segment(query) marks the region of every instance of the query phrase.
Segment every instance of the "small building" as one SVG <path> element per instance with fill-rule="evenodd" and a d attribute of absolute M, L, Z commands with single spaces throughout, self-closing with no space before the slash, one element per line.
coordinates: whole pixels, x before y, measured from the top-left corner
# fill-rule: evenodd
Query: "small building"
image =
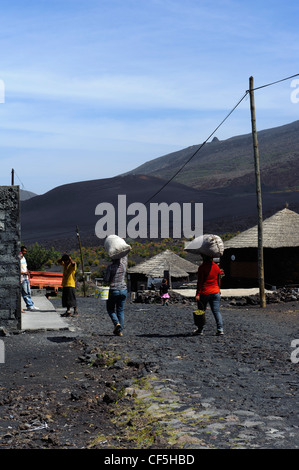
<path fill-rule="evenodd" d="M 299 286 L 299 214 L 286 208 L 285 208 L 263 221 L 263 244 L 264 266 L 264 279 L 266 288 L 286 286 L 288 285 Z M 222 288 L 237 287 L 256 287 L 259 285 L 258 280 L 258 225 L 243 232 L 224 243 L 224 252 L 221 262 L 221 266 L 224 270 L 225 276 L 222 280 Z"/>
<path fill-rule="evenodd" d="M 160 283 L 164 277 L 168 277 L 170 286 L 194 280 L 197 276 L 198 266 L 186 260 L 169 250 L 166 250 L 141 263 L 128 269 L 128 273 L 129 287 L 131 291 L 135 292 L 142 289 L 150 288 L 152 284 Z"/>

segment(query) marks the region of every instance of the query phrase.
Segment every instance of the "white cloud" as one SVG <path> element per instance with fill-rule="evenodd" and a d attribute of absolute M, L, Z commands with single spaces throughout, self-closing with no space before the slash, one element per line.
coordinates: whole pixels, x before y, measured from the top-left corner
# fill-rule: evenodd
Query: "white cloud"
<path fill-rule="evenodd" d="M 100 167 L 99 177 L 112 176 L 129 170 L 152 158 L 204 141 L 248 89 L 249 76 L 253 75 L 257 86 L 297 73 L 297 62 L 299 42 L 297 23 L 298 5 L 292 2 L 286 3 L 279 0 L 270 5 L 264 0 L 249 4 L 236 0 L 210 2 L 193 0 L 151 0 L 144 2 L 129 0 L 74 1 L 64 0 L 37 3 L 30 0 L 25 3 L 17 0 L 2 8 L 2 34 L 0 45 L 2 51 L 0 77 L 5 86 L 5 103 L 0 105 L 0 120 L 1 154 L 10 156 L 1 158 L 1 166 L 5 174 L 9 173 L 9 167 L 26 160 L 33 177 L 28 181 L 42 192 L 41 188 L 49 189 L 61 182 L 52 168 L 66 168 L 73 161 L 68 178 L 73 180 L 93 178 Z M 292 103 L 290 83 L 286 82 L 256 92 L 257 124 L 259 129 L 273 127 L 298 119 L 299 104 Z M 221 139 L 250 132 L 249 100 L 247 98 L 217 132 L 217 137 Z M 46 176 L 43 170 L 43 162 L 50 158 L 53 164 Z M 82 153 L 86 164 L 83 171 L 79 164 Z M 110 165 L 105 165 L 108 156 Z"/>

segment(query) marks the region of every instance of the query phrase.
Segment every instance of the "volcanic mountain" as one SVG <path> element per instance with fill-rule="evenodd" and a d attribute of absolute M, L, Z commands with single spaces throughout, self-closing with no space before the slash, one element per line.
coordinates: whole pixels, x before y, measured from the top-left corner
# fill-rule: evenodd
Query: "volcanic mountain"
<path fill-rule="evenodd" d="M 254 188 L 255 182 L 252 135 L 248 134 L 221 141 L 215 138 L 209 143 L 194 146 L 151 160 L 126 174 L 143 174 L 157 176 L 163 175 L 164 180 L 170 179 L 190 158 L 190 161 L 176 177 L 176 181 L 194 188 L 209 190 L 213 189 L 230 188 L 234 190 L 249 187 Z M 299 120 L 290 124 L 258 132 L 258 140 L 261 180 L 264 187 L 268 190 L 284 190 L 299 189 Z"/>
<path fill-rule="evenodd" d="M 80 182 L 59 186 L 44 194 L 21 202 L 21 230 L 22 242 L 29 244 L 37 241 L 46 245 L 52 244 L 66 248 L 77 245 L 76 227 L 79 227 L 82 243 L 90 245 L 100 244 L 104 241 L 95 236 L 95 226 L 100 217 L 94 212 L 99 203 L 110 203 L 115 209 L 116 231 L 118 223 L 118 195 L 126 196 L 126 207 L 135 202 L 143 203 L 149 211 L 151 203 L 179 203 L 183 209 L 183 203 L 203 203 L 203 231 L 221 234 L 228 232 L 242 231 L 257 223 L 257 210 L 253 153 L 251 136 L 245 135 L 222 141 L 215 140 L 205 145 L 173 180 L 170 179 L 200 146 L 195 146 L 155 159 L 128 173 L 117 177 Z M 279 128 L 258 132 L 262 186 L 263 212 L 264 218 L 283 208 L 287 203 L 290 209 L 299 212 L 298 170 L 299 142 L 299 121 Z M 159 178 L 162 173 L 164 179 Z"/>

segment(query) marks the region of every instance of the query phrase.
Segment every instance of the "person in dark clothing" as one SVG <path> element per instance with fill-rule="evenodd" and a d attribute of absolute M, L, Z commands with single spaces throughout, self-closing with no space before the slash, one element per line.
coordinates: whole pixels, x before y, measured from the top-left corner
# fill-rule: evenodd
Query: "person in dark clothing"
<path fill-rule="evenodd" d="M 168 291 L 168 283 L 166 278 L 164 278 L 161 285 L 160 290 L 160 294 L 162 302 L 163 307 L 164 305 L 168 306 L 168 301 L 170 297 Z"/>

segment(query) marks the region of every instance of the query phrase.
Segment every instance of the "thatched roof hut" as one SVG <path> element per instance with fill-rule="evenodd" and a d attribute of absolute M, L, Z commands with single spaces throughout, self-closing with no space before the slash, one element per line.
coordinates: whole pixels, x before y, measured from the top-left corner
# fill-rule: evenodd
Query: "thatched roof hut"
<path fill-rule="evenodd" d="M 169 250 L 164 251 L 141 263 L 128 269 L 129 277 L 131 281 L 131 290 L 138 290 L 138 285 L 147 283 L 149 279 L 161 279 L 165 276 L 165 272 L 168 272 L 171 280 L 186 280 L 193 279 L 196 277 L 198 266 L 186 260 Z"/>
<path fill-rule="evenodd" d="M 286 208 L 263 221 L 263 247 L 266 248 L 299 247 L 299 214 Z M 258 227 L 256 226 L 241 233 L 224 243 L 225 249 L 234 248 L 256 248 L 258 245 Z"/>
<path fill-rule="evenodd" d="M 286 208 L 284 208 L 263 221 L 263 242 L 264 264 L 264 275 L 266 286 L 269 287 L 274 286 L 295 285 L 299 284 L 299 214 Z M 224 253 L 222 261 L 222 266 L 225 272 L 225 277 L 223 280 L 223 287 L 258 286 L 258 264 L 257 260 L 258 234 L 258 227 L 256 226 L 243 232 L 224 243 Z"/>

